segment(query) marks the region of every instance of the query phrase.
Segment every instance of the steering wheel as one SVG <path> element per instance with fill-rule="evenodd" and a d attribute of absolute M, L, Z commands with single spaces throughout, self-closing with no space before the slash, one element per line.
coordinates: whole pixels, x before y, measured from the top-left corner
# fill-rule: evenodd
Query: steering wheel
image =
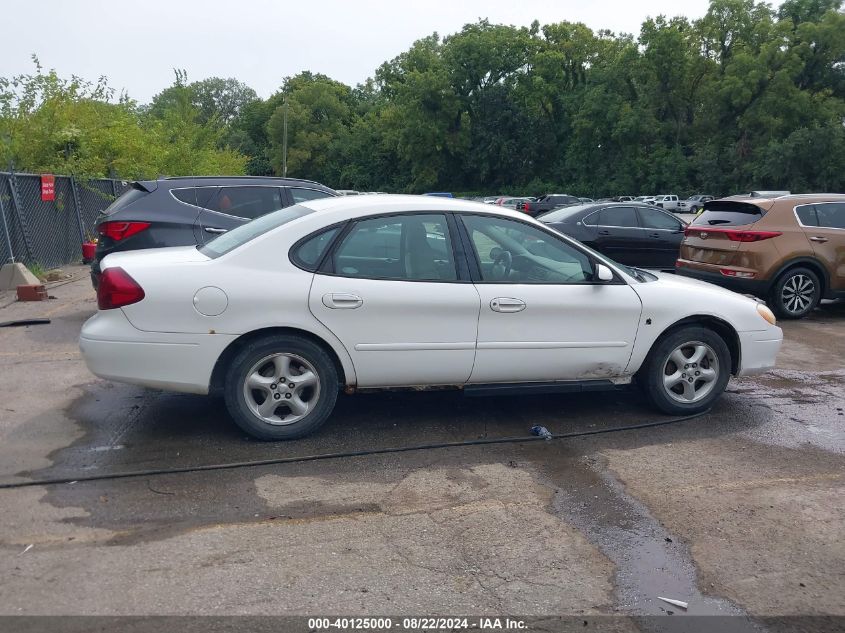
<path fill-rule="evenodd" d="M 509 250 L 500 249 L 500 252 L 494 254 L 493 269 L 493 274 L 498 279 L 507 279 L 510 275 L 512 269 L 513 261 L 512 255 Z"/>

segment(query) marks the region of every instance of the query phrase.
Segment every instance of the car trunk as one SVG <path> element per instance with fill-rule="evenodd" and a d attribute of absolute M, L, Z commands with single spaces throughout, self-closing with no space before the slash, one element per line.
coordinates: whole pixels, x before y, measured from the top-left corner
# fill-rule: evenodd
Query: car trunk
<path fill-rule="evenodd" d="M 680 258 L 688 261 L 725 266 L 731 265 L 742 242 L 735 238 L 735 231 L 750 227 L 762 218 L 770 204 L 765 207 L 753 203 L 733 201 L 713 201 L 705 203 L 703 212 L 685 229 L 685 236 L 681 246 Z"/>

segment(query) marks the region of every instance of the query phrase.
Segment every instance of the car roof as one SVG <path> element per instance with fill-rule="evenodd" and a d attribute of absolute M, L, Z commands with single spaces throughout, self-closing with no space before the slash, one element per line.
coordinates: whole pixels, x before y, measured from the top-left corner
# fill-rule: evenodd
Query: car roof
<path fill-rule="evenodd" d="M 464 211 L 527 220 L 532 220 L 526 214 L 497 205 L 493 205 L 456 198 L 448 198 L 433 196 L 390 194 L 324 198 L 306 201 L 298 204 L 320 213 L 326 224 L 365 216 L 413 211 L 426 212 L 459 212 Z"/>
<path fill-rule="evenodd" d="M 305 179 L 264 176 L 245 176 L 188 176 L 162 177 L 155 180 L 140 180 L 134 182 L 149 192 L 154 191 L 160 184 L 172 189 L 182 187 L 198 186 L 243 185 L 253 185 L 260 184 L 280 186 L 304 186 L 308 188 L 317 188 L 327 191 L 335 191 L 319 182 Z"/>
<path fill-rule="evenodd" d="M 809 193 L 807 194 L 792 194 L 780 196 L 766 197 L 751 196 L 747 194 L 742 194 L 721 198 L 714 201 L 723 200 L 740 201 L 762 206 L 766 204 L 770 205 L 777 201 L 802 201 L 806 202 L 839 201 L 845 201 L 845 194 L 839 193 Z"/>
<path fill-rule="evenodd" d="M 662 212 L 671 215 L 669 212 L 656 206 L 631 200 L 619 202 L 613 201 L 586 203 L 564 206 L 552 210 L 546 213 L 541 214 L 537 219 L 544 223 L 552 214 L 559 215 L 555 222 L 577 215 L 586 215 L 602 209 L 619 207 L 630 208 L 639 208 L 654 209 Z"/>

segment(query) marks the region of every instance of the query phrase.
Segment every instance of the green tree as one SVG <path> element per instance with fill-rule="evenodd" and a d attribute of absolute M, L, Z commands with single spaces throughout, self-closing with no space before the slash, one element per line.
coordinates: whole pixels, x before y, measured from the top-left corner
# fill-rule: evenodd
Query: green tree
<path fill-rule="evenodd" d="M 162 174 L 176 175 L 218 173 L 243 173 L 246 158 L 232 150 L 218 148 L 221 130 L 198 122 L 198 114 L 182 87 L 175 90 L 172 104 L 157 117 L 151 116 L 123 94 L 115 103 L 112 92 L 104 78 L 93 84 L 76 77 L 64 80 L 51 70 L 46 73 L 35 58 L 35 73 L 0 79 L 0 153 L 3 166 L 12 165 L 20 171 L 67 173 L 91 177 L 118 176 L 126 178 L 150 178 Z"/>
<path fill-rule="evenodd" d="M 268 119 L 266 126 L 269 145 L 269 157 L 276 174 L 282 174 L 284 161 L 284 122 L 287 115 L 287 174 L 298 177 L 336 182 L 339 175 L 339 166 L 336 158 L 345 142 L 355 114 L 351 88 L 323 75 L 306 72 L 285 80 L 282 90 L 282 103 L 277 106 Z"/>

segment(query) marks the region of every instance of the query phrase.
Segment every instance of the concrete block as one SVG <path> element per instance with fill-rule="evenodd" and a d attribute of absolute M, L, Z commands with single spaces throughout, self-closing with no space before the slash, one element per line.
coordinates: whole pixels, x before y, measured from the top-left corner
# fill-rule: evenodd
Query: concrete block
<path fill-rule="evenodd" d="M 6 263 L 0 269 L 0 291 L 14 289 L 21 285 L 38 285 L 42 282 L 21 263 Z"/>

